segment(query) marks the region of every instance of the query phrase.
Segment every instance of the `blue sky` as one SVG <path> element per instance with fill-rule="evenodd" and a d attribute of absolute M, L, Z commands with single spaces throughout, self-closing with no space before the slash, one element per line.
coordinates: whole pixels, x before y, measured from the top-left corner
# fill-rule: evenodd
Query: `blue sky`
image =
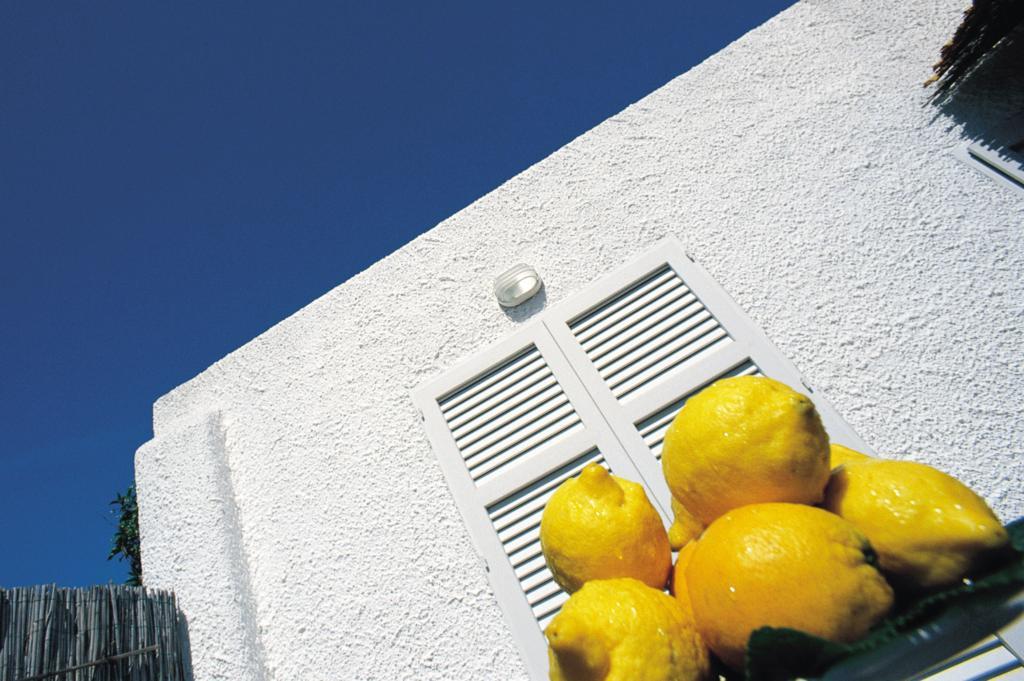
<path fill-rule="evenodd" d="M 0 452 L 0 533 L 6 547 L 0 565 L 0 587 L 52 582 L 72 586 L 124 580 L 125 566 L 105 560 L 114 526 L 107 502 L 132 482 L 134 450 L 151 436 L 151 402 L 259 333 L 791 4 L 772 0 L 724 2 L 518 2 L 520 3 L 8 2 L 0 5 Z"/>

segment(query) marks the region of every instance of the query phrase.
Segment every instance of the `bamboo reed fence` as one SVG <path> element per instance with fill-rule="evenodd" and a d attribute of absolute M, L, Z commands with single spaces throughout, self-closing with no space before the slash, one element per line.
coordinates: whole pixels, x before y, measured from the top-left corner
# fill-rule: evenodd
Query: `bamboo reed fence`
<path fill-rule="evenodd" d="M 79 589 L 42 586 L 0 590 L 0 681 L 192 681 L 186 624 L 172 593 L 140 587 L 111 585 Z"/>

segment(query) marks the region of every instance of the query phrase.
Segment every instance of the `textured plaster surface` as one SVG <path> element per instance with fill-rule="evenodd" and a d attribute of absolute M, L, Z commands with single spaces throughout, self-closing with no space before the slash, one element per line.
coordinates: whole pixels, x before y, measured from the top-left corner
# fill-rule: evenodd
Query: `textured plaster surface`
<path fill-rule="evenodd" d="M 153 440 L 137 454 L 145 569 L 152 586 L 174 588 L 190 621 L 197 679 L 524 679 L 525 672 L 408 394 L 409 390 L 525 323 L 543 302 L 503 314 L 490 293 L 491 278 L 519 260 L 535 265 L 546 281 L 546 303 L 559 302 L 668 234 L 674 234 L 879 453 L 940 465 L 979 490 L 1005 519 L 1024 511 L 1022 402 L 1024 342 L 1024 205 L 1022 197 L 955 159 L 953 149 L 1024 107 L 1021 39 L 973 78 L 952 106 L 928 106 L 921 83 L 963 10 L 963 0 L 802 1 L 697 67 L 620 113 L 292 316 L 156 403 Z"/>
<path fill-rule="evenodd" d="M 142 446 L 137 455 L 136 474 L 145 503 L 140 509 L 140 524 L 146 549 L 145 574 L 147 585 L 167 584 L 189 585 L 181 590 L 189 629 L 193 665 L 197 679 L 266 679 L 260 659 L 260 642 L 255 625 L 256 617 L 226 455 L 226 430 L 223 415 L 214 411 Z"/>

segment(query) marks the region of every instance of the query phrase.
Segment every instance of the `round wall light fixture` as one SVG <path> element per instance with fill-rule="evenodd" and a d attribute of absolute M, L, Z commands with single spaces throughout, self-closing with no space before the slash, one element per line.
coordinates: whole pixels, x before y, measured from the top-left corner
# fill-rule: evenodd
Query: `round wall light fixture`
<path fill-rule="evenodd" d="M 499 275 L 494 281 L 494 293 L 500 305 L 507 308 L 517 306 L 527 301 L 541 290 L 543 283 L 535 269 L 525 264 L 519 264 Z"/>

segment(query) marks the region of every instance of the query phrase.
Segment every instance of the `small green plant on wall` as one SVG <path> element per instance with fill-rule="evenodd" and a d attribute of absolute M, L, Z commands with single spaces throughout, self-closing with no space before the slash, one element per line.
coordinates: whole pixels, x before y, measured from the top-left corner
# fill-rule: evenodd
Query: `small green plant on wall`
<path fill-rule="evenodd" d="M 112 560 L 116 557 L 120 560 L 129 562 L 129 577 L 125 582 L 130 585 L 142 586 L 142 572 L 136 491 L 133 484 L 123 493 L 118 493 L 115 499 L 109 503 L 115 508 L 112 512 L 117 516 L 118 522 L 108 559 Z"/>

